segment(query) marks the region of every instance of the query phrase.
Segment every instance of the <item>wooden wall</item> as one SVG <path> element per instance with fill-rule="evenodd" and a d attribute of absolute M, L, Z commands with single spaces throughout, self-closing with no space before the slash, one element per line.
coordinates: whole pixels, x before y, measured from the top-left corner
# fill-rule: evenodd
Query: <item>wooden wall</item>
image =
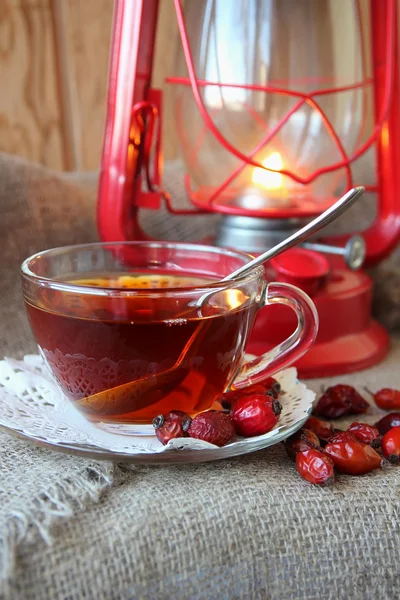
<path fill-rule="evenodd" d="M 113 0 L 0 0 L 0 150 L 21 155 L 54 169 L 67 170 L 93 170 L 98 169 L 104 128 L 108 59 L 113 7 Z M 153 83 L 157 87 L 164 87 L 164 77 L 173 72 L 173 62 L 178 36 L 173 0 L 160 0 L 160 10 Z M 173 121 L 165 118 L 163 124 L 163 146 L 165 159 L 173 158 L 177 155 L 176 138 Z M 170 115 L 170 107 L 165 105 L 163 114 Z M 351 0 L 336 0 L 340 11 L 340 4 Z M 369 0 L 362 0 L 362 6 L 367 6 Z M 343 45 L 347 38 L 344 34 Z"/>
<path fill-rule="evenodd" d="M 55 169 L 66 170 L 94 170 L 98 168 L 104 127 L 104 114 L 109 47 L 113 6 L 113 0 L 0 0 L 0 151 L 18 154 Z M 161 0 L 155 69 L 155 85 L 162 85 L 164 77 L 170 70 L 177 33 L 172 0 Z M 165 149 L 166 159 L 174 153 L 168 142 L 168 129 Z"/>

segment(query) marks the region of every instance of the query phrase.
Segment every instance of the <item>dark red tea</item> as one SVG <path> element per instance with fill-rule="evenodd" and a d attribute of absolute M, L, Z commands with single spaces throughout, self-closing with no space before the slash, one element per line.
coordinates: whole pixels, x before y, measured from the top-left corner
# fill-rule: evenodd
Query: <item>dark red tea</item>
<path fill-rule="evenodd" d="M 113 275 L 70 281 L 85 286 L 110 288 L 110 295 L 92 295 L 49 289 L 42 290 L 34 305 L 27 303 L 27 310 L 31 326 L 43 355 L 64 392 L 90 420 L 120 423 L 149 423 L 155 415 L 174 409 L 184 410 L 192 415 L 211 407 L 218 396 L 232 380 L 238 369 L 243 349 L 244 339 L 255 318 L 256 304 L 238 290 L 221 291 L 213 297 L 211 305 L 206 307 L 200 318 L 196 307 L 190 306 L 190 299 L 186 293 L 154 296 L 154 288 L 178 288 L 201 285 L 207 281 L 187 276 L 121 276 Z M 121 298 L 113 296 L 111 289 L 129 288 L 151 289 L 151 294 Z M 146 385 L 130 389 L 113 390 L 118 386 L 144 380 Z"/>

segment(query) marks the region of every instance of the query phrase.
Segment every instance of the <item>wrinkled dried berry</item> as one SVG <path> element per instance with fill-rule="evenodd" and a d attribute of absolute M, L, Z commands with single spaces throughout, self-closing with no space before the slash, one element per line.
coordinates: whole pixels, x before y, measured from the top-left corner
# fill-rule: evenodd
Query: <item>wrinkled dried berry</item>
<path fill-rule="evenodd" d="M 171 439 L 183 437 L 187 437 L 189 428 L 191 423 L 191 417 L 182 411 L 174 410 L 163 415 L 159 415 L 153 419 L 153 425 L 155 429 L 156 436 L 163 445 L 166 445 Z"/>
<path fill-rule="evenodd" d="M 340 393 L 332 388 L 329 388 L 320 398 L 314 409 L 315 413 L 326 418 L 338 418 L 348 413 L 350 408 L 351 401 L 347 394 Z"/>
<path fill-rule="evenodd" d="M 314 410 L 316 414 L 326 418 L 338 418 L 347 414 L 359 414 L 363 413 L 368 409 L 369 405 L 367 401 L 351 386 L 339 384 L 332 387 L 328 388 L 319 400 Z"/>
<path fill-rule="evenodd" d="M 298 452 L 296 456 L 296 467 L 300 475 L 306 480 L 311 483 L 321 485 L 331 485 L 334 481 L 334 464 L 331 458 L 320 451 L 316 449 L 309 449 L 302 452 Z"/>
<path fill-rule="evenodd" d="M 385 416 L 377 422 L 376 421 L 375 426 L 378 430 L 381 435 L 384 435 L 388 431 L 394 427 L 400 426 L 400 413 L 394 412 Z"/>
<path fill-rule="evenodd" d="M 360 441 L 364 443 L 369 444 L 374 448 L 380 447 L 381 442 L 379 433 L 378 429 L 370 425 L 358 422 L 354 422 L 348 427 L 347 431 L 351 433 Z"/>
<path fill-rule="evenodd" d="M 279 419 L 282 408 L 281 404 L 276 400 L 270 400 L 264 395 L 258 393 L 253 395 L 244 397 L 236 401 L 233 406 L 231 412 L 231 417 L 236 431 L 240 436 L 250 437 L 264 434 L 268 432 L 275 426 Z"/>
<path fill-rule="evenodd" d="M 370 406 L 363 396 L 362 396 L 352 387 L 351 404 L 349 414 L 362 414 L 366 412 Z"/>
<path fill-rule="evenodd" d="M 334 427 L 332 423 L 323 420 L 312 416 L 307 421 L 305 425 L 306 428 L 311 430 L 317 435 L 320 440 L 327 440 L 334 435 Z"/>
<path fill-rule="evenodd" d="M 285 448 L 289 456 L 292 460 L 296 460 L 296 453 L 304 451 L 310 448 L 320 449 L 320 441 L 316 434 L 309 429 L 303 428 L 297 432 L 293 435 L 288 438 L 284 443 Z"/>
<path fill-rule="evenodd" d="M 230 442 L 235 435 L 235 430 L 230 417 L 229 414 L 223 412 L 210 410 L 199 414 L 195 417 L 193 419 L 188 430 L 188 435 L 193 438 L 200 439 L 221 447 Z"/>
<path fill-rule="evenodd" d="M 328 443 L 336 443 L 346 441 L 357 441 L 357 439 L 351 432 L 347 431 L 342 431 L 335 433 L 328 441 Z"/>

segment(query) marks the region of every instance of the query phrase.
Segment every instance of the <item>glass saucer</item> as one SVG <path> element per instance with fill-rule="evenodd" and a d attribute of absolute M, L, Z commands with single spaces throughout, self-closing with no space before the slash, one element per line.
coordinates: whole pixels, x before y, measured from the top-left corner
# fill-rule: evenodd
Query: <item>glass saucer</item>
<path fill-rule="evenodd" d="M 60 390 L 50 376 L 41 358 L 37 355 L 27 355 L 22 361 L 7 359 L 0 361 L 0 427 L 4 430 L 36 444 L 58 451 L 94 459 L 141 464 L 163 464 L 204 462 L 242 455 L 268 447 L 284 440 L 300 428 L 311 414 L 315 394 L 297 379 L 296 369 L 292 367 L 281 372 L 275 376 L 284 391 L 279 398 L 283 408 L 281 417 L 275 428 L 266 434 L 250 438 L 237 438 L 227 445 L 221 448 L 203 441 L 189 438 L 172 439 L 167 446 L 162 446 L 155 435 L 145 436 L 122 435 L 107 432 L 89 422 L 77 411 Z"/>

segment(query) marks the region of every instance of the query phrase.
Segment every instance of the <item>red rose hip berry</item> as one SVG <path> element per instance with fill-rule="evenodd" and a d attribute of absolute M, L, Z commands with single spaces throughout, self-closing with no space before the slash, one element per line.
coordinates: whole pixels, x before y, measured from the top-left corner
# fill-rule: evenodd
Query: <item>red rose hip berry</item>
<path fill-rule="evenodd" d="M 316 434 L 311 430 L 306 428 L 302 428 L 286 440 L 285 439 L 284 446 L 288 455 L 292 460 L 296 460 L 296 456 L 298 452 L 302 452 L 312 448 L 316 449 L 320 449 L 320 441 Z"/>
<path fill-rule="evenodd" d="M 349 441 L 331 442 L 326 446 L 324 450 L 332 459 L 337 470 L 343 473 L 354 475 L 359 475 L 367 473 L 375 469 L 382 467 L 383 461 L 381 457 L 372 447 L 357 440 L 347 440 Z"/>
<path fill-rule="evenodd" d="M 281 385 L 276 379 L 272 377 L 268 377 L 267 379 L 262 382 L 268 392 L 269 389 L 272 393 L 275 399 L 278 398 L 278 397 L 281 392 Z"/>
<path fill-rule="evenodd" d="M 381 446 L 382 444 L 382 452 L 385 457 L 393 464 L 399 463 L 400 457 L 400 426 L 396 426 L 386 432 L 382 439 Z"/>
<path fill-rule="evenodd" d="M 276 387 L 271 387 L 264 382 L 254 384 L 250 386 L 243 389 L 235 390 L 227 392 L 221 395 L 220 398 L 222 405 L 226 408 L 231 408 L 235 402 L 239 400 L 244 397 L 251 396 L 257 394 L 265 395 L 272 399 L 277 397 L 279 392 L 276 386 L 279 386 L 280 391 L 280 384 L 274 380 Z"/>
<path fill-rule="evenodd" d="M 191 423 L 191 418 L 187 413 L 178 410 L 174 410 L 163 415 L 159 415 L 153 419 L 153 424 L 157 438 L 164 446 L 172 439 L 183 437 L 188 437 L 188 433 L 187 433 Z"/>
<path fill-rule="evenodd" d="M 334 427 L 332 423 L 323 420 L 312 416 L 306 421 L 305 428 L 309 429 L 315 433 L 320 439 L 325 441 L 334 435 Z"/>
<path fill-rule="evenodd" d="M 351 432 L 347 431 L 342 431 L 335 433 L 326 443 L 331 444 L 343 442 L 351 442 L 358 441 L 357 439 Z"/>
<path fill-rule="evenodd" d="M 369 406 L 368 402 L 351 386 L 343 384 L 338 384 L 329 388 L 328 388 L 319 400 L 313 411 L 318 415 L 327 418 L 334 419 L 349 414 L 358 414 L 366 412 Z"/>
<path fill-rule="evenodd" d="M 305 451 L 310 448 L 320 449 L 320 441 L 316 434 L 312 431 L 306 428 L 302 428 L 297 432 L 290 437 L 287 441 L 293 449 L 297 452 Z"/>
<path fill-rule="evenodd" d="M 195 417 L 193 419 L 188 430 L 188 435 L 193 438 L 203 440 L 220 447 L 226 445 L 235 435 L 235 430 L 231 421 L 229 414 L 223 412 L 210 410 L 199 414 Z"/>
<path fill-rule="evenodd" d="M 296 468 L 301 476 L 310 483 L 327 486 L 334 482 L 334 464 L 331 458 L 319 450 L 315 449 L 309 449 L 296 454 Z"/>
<path fill-rule="evenodd" d="M 379 448 L 381 444 L 379 430 L 372 426 L 364 423 L 354 422 L 348 427 L 347 431 L 353 434 L 353 436 L 363 443 L 370 444 L 374 448 Z"/>
<path fill-rule="evenodd" d="M 370 392 L 374 398 L 375 402 L 377 406 L 385 410 L 395 410 L 400 409 L 400 391 L 392 388 L 384 388 L 374 393 Z"/>
<path fill-rule="evenodd" d="M 385 434 L 394 427 L 400 426 L 400 413 L 396 412 L 393 412 L 387 415 L 386 415 L 377 422 L 376 421 L 375 426 L 378 430 L 381 435 Z"/>
<path fill-rule="evenodd" d="M 276 400 L 272 400 L 264 395 L 259 394 L 255 394 L 250 396 L 246 396 L 236 401 L 231 411 L 231 418 L 236 431 L 240 435 L 246 437 L 251 437 L 261 435 L 267 433 L 275 426 L 279 419 L 282 408 L 281 404 Z"/>

